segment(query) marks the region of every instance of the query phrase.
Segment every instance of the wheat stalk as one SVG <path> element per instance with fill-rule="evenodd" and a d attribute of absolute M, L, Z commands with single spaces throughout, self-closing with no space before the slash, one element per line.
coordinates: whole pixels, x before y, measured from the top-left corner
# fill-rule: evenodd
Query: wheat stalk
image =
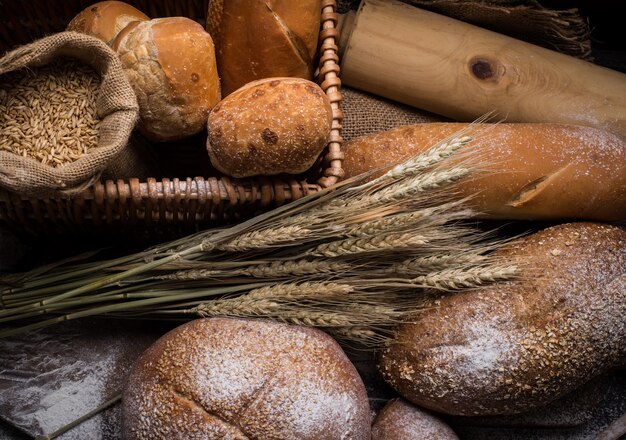
<path fill-rule="evenodd" d="M 334 241 L 329 243 L 322 244 L 309 251 L 308 255 L 331 258 L 366 253 L 388 251 L 410 248 L 428 243 L 426 237 L 409 233 L 391 233 L 373 236 L 369 236 L 361 238 L 352 238 Z"/>
<path fill-rule="evenodd" d="M 299 259 L 294 261 L 275 261 L 268 263 L 258 264 L 236 269 L 231 268 L 217 269 L 195 269 L 178 271 L 171 274 L 160 276 L 159 279 L 166 280 L 204 280 L 219 277 L 228 277 L 242 275 L 258 278 L 280 278 L 290 276 L 296 276 L 313 275 L 333 273 L 340 273 L 347 270 L 351 267 L 348 263 L 343 263 L 332 260 L 322 260 Z"/>
<path fill-rule="evenodd" d="M 7 287 L 0 289 L 0 324 L 32 318 L 34 323 L 0 330 L 0 337 L 83 317 L 107 314 L 122 314 L 127 317 L 217 316 L 256 317 L 325 328 L 340 338 L 379 346 L 390 337 L 392 326 L 408 319 L 426 306 L 424 299 L 432 289 L 451 290 L 471 288 L 517 276 L 519 271 L 508 259 L 489 255 L 500 243 L 485 244 L 487 236 L 457 222 L 470 214 L 464 207 L 465 201 L 452 201 L 451 185 L 475 169 L 475 153 L 464 158 L 463 147 L 471 140 L 463 133 L 439 143 L 433 149 L 394 168 L 380 178 L 362 185 L 359 179 L 342 183 L 230 227 L 204 231 L 130 255 L 107 261 L 83 263 L 78 260 L 59 263 L 27 273 L 6 278 Z"/>
<path fill-rule="evenodd" d="M 517 266 L 498 266 L 472 267 L 464 269 L 448 269 L 413 278 L 411 282 L 418 286 L 446 290 L 455 290 L 479 287 L 491 283 L 508 280 L 515 277 L 519 274 L 520 270 Z"/>

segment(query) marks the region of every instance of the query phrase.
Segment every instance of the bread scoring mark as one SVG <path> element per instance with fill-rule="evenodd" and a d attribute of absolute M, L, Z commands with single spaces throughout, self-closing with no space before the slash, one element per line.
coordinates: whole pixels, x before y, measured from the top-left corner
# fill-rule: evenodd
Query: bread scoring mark
<path fill-rule="evenodd" d="M 278 135 L 274 132 L 268 128 L 265 128 L 262 133 L 261 136 L 264 141 L 266 144 L 275 145 L 278 141 Z"/>
<path fill-rule="evenodd" d="M 221 416 L 204 408 L 201 404 L 192 398 L 184 395 L 180 392 L 174 388 L 171 388 L 171 392 L 181 400 L 185 402 L 195 409 L 202 413 L 204 416 L 212 421 L 217 421 L 226 426 L 229 430 L 233 431 L 237 431 L 237 434 L 240 435 L 242 440 L 249 440 L 249 438 L 242 429 L 236 422 L 231 422 L 225 419 Z"/>
<path fill-rule="evenodd" d="M 95 6 L 90 9 L 90 10 L 96 17 L 100 17 L 99 8 L 98 6 Z"/>
<path fill-rule="evenodd" d="M 549 175 L 538 178 L 524 186 L 521 190 L 516 193 L 507 204 L 515 208 L 520 207 L 528 203 L 538 196 L 566 171 L 573 165 L 569 163 Z"/>
<path fill-rule="evenodd" d="M 274 87 L 280 84 L 280 81 L 278 80 L 272 80 L 269 84 L 269 86 Z"/>
<path fill-rule="evenodd" d="M 265 91 L 259 88 L 253 92 L 251 96 L 253 98 L 257 98 L 263 96 L 265 93 Z"/>

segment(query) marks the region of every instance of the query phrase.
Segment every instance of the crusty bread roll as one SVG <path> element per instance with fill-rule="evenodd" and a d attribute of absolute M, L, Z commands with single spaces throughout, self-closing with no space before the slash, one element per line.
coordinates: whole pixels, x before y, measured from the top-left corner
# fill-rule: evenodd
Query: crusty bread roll
<path fill-rule="evenodd" d="M 139 128 L 144 135 L 154 141 L 165 141 L 181 139 L 203 131 L 210 110 L 221 98 L 213 44 L 210 35 L 195 21 L 182 17 L 171 17 L 131 23 L 117 36 L 112 45 L 119 55 L 126 74 L 137 95 L 140 108 Z"/>
<path fill-rule="evenodd" d="M 74 31 L 90 35 L 100 39 L 110 45 L 122 29 L 123 30 L 130 23 L 136 21 L 146 21 L 151 19 L 141 11 L 126 3 L 119 1 L 103 1 L 92 5 L 80 12 L 67 26 L 67 31 Z"/>
<path fill-rule="evenodd" d="M 487 218 L 546 220 L 555 219 L 581 219 L 611 221 L 626 219 L 626 144 L 613 134 L 590 127 L 555 124 L 499 124 L 480 131 L 474 143 L 481 170 L 474 178 L 466 179 L 459 184 L 460 197 L 474 195 L 471 205 Z M 467 126 L 459 123 L 428 123 L 401 127 L 385 132 L 358 138 L 346 143 L 343 166 L 346 178 L 383 166 L 402 162 Z"/>
<path fill-rule="evenodd" d="M 332 122 L 332 109 L 327 96 L 318 85 L 310 81 L 297 78 L 269 78 L 250 83 L 228 96 L 212 109 L 208 119 L 208 134 L 207 147 L 212 164 L 220 171 L 234 177 L 245 177 L 257 175 L 273 175 L 283 173 L 297 174 L 305 171 L 311 167 L 325 147 L 329 138 Z"/>
<path fill-rule="evenodd" d="M 298 77 L 312 80 L 320 25 L 321 11 L 321 0 L 210 0 L 208 8 L 207 29 L 215 41 L 218 64 L 224 97 L 249 82 L 263 78 L 276 77 Z"/>
<path fill-rule="evenodd" d="M 372 426 L 372 433 L 371 440 L 458 440 L 458 437 L 451 428 L 438 418 L 428 412 L 422 410 L 407 402 L 402 399 L 393 399 L 383 408 L 376 418 Z"/>
<path fill-rule="evenodd" d="M 215 439 L 292 439 L 311 440 L 352 439 L 367 440 L 370 435 L 369 405 L 364 385 L 357 372 L 337 343 L 329 336 L 319 330 L 264 321 L 213 318 L 193 321 L 169 332 L 143 353 L 133 366 L 123 392 L 122 427 L 124 439 L 185 439 L 192 438 Z"/>
<path fill-rule="evenodd" d="M 519 280 L 497 284 L 477 290 L 454 294 L 443 298 L 438 306 L 426 310 L 416 316 L 414 323 L 400 325 L 395 340 L 380 356 L 379 367 L 384 377 L 403 397 L 420 406 L 454 415 L 485 415 L 512 414 L 530 410 L 553 401 L 599 375 L 624 364 L 626 355 L 626 229 L 594 223 L 573 223 L 553 227 L 515 241 L 498 251 L 503 258 L 518 261 L 523 269 Z"/>

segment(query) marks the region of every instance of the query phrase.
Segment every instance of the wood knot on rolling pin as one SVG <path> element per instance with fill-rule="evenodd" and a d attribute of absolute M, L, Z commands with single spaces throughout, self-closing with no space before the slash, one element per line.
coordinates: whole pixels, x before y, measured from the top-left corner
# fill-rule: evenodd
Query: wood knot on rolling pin
<path fill-rule="evenodd" d="M 496 64 L 492 61 L 488 59 L 476 57 L 470 61 L 470 69 L 473 75 L 477 78 L 481 80 L 486 80 L 494 78 L 497 76 L 498 68 Z"/>

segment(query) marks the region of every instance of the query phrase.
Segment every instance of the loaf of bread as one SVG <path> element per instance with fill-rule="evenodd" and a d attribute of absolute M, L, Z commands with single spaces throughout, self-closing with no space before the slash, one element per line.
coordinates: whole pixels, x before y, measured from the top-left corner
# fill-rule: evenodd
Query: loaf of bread
<path fill-rule="evenodd" d="M 137 96 L 140 108 L 139 128 L 144 135 L 154 141 L 167 141 L 185 138 L 203 130 L 210 110 L 221 98 L 213 43 L 209 34 L 195 21 L 181 16 L 132 23 L 121 31 L 112 44 L 121 59 L 124 70 Z"/>
<path fill-rule="evenodd" d="M 310 81 L 297 78 L 269 78 L 250 83 L 225 98 L 213 108 L 208 119 L 208 134 L 207 147 L 212 164 L 220 171 L 234 177 L 245 177 L 257 175 L 273 175 L 283 173 L 297 174 L 305 171 L 311 167 L 325 147 L 329 138 L 332 122 L 332 109 L 327 96 L 318 85 Z"/>
<path fill-rule="evenodd" d="M 372 433 L 371 440 L 423 440 L 427 439 L 436 440 L 458 440 L 458 437 L 451 428 L 438 418 L 428 412 L 420 409 L 402 399 L 393 399 L 383 408 L 376 418 L 372 426 Z"/>
<path fill-rule="evenodd" d="M 124 439 L 189 439 L 193 438 L 216 439 L 286 439 L 319 440 L 344 439 L 369 440 L 370 432 L 369 405 L 364 385 L 356 370 L 339 346 L 332 338 L 319 330 L 264 321 L 216 318 L 192 321 L 168 333 L 142 354 L 133 366 L 123 392 L 122 409 L 122 429 Z"/>
<path fill-rule="evenodd" d="M 440 304 L 417 315 L 414 322 L 399 326 L 395 342 L 381 352 L 378 365 L 384 377 L 403 397 L 420 406 L 454 415 L 490 415 L 519 413 L 548 404 L 604 372 L 624 365 L 626 356 L 626 228 L 590 223 L 572 223 L 553 227 L 512 242 L 497 252 L 505 259 L 517 261 L 522 269 L 519 279 L 445 297 Z"/>
<path fill-rule="evenodd" d="M 459 183 L 459 197 L 474 196 L 471 203 L 483 218 L 542 220 L 563 219 L 580 219 L 610 221 L 626 219 L 626 144 L 615 135 L 598 129 L 580 126 L 556 124 L 502 124 L 486 127 L 486 123 L 474 130 L 477 134 L 469 160 L 474 156 L 481 171 Z M 457 123 L 426 123 L 400 127 L 385 132 L 354 139 L 346 144 L 343 166 L 347 178 L 379 167 L 397 164 L 423 151 L 468 125 Z"/>
<path fill-rule="evenodd" d="M 146 21 L 150 19 L 149 17 L 139 10 L 126 3 L 119 1 L 103 1 L 92 5 L 80 12 L 67 26 L 67 31 L 74 31 L 90 35 L 100 39 L 110 45 L 120 31 L 124 29 L 130 23 L 136 21 Z"/>
<path fill-rule="evenodd" d="M 218 65 L 222 86 L 223 95 L 226 96 L 247 83 L 255 80 L 272 77 L 298 77 L 312 80 L 320 26 L 321 10 L 321 0 L 210 0 L 207 17 L 207 29 L 215 41 Z"/>

